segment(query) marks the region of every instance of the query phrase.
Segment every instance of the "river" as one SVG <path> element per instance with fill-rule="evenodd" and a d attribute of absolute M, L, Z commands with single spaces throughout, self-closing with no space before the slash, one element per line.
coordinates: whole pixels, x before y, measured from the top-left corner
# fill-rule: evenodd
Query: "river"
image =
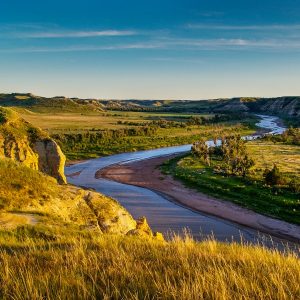
<path fill-rule="evenodd" d="M 171 232 L 182 234 L 183 230 L 187 229 L 194 238 L 199 240 L 209 235 L 220 241 L 240 241 L 242 236 L 244 241 L 254 243 L 260 242 L 269 243 L 270 237 L 249 228 L 222 219 L 197 212 L 191 210 L 173 203 L 164 197 L 148 189 L 120 183 L 108 180 L 95 178 L 95 173 L 100 169 L 116 164 L 125 164 L 129 162 L 172 154 L 185 152 L 190 150 L 191 145 L 185 145 L 181 146 L 168 147 L 151 150 L 142 151 L 118 154 L 89 160 L 70 166 L 66 167 L 66 175 L 81 172 L 78 176 L 68 178 L 69 183 L 86 188 L 91 188 L 107 196 L 114 198 L 132 214 L 135 219 L 145 215 L 153 231 L 159 231 L 167 235 Z M 269 130 L 271 134 L 278 134 L 283 132 L 285 128 L 279 125 L 278 118 L 272 116 L 258 115 L 261 119 L 257 126 Z M 244 137 L 248 139 L 253 137 Z"/>

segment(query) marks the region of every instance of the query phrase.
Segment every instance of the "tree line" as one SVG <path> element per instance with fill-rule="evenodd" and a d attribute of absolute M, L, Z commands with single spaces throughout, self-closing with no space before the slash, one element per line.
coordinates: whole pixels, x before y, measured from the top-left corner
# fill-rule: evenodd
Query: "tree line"
<path fill-rule="evenodd" d="M 203 139 L 196 142 L 192 145 L 191 152 L 193 156 L 201 160 L 206 166 L 211 167 L 212 165 L 212 157 L 217 163 L 213 164 L 214 172 L 227 176 L 240 176 L 244 178 L 249 174 L 255 164 L 254 160 L 252 159 L 247 151 L 246 145 L 246 141 L 242 139 L 239 135 L 233 135 L 231 136 L 226 136 L 221 138 L 220 145 L 217 145 L 217 138 L 214 139 L 214 147 L 209 147 L 207 142 Z M 287 178 L 280 170 L 276 164 L 271 168 L 266 168 L 263 173 L 263 181 L 267 186 L 276 187 L 287 187 L 291 192 L 300 193 L 300 183 L 298 178 Z M 283 134 L 283 137 L 279 137 L 279 139 L 286 139 L 291 133 Z"/>

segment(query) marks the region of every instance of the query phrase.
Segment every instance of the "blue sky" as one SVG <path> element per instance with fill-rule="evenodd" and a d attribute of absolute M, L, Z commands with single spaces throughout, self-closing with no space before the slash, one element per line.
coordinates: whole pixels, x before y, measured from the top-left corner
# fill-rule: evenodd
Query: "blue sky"
<path fill-rule="evenodd" d="M 241 96 L 267 96 L 300 95 L 300 0 L 265 0 L 261 1 L 253 0 L 212 0 L 208 1 L 184 0 L 139 1 L 133 0 L 85 0 L 61 1 L 11 0 L 0 0 L 0 92 L 31 92 L 39 95 L 50 96 L 60 95 L 80 97 L 110 98 L 127 99 L 131 98 L 152 99 L 199 99 Z"/>

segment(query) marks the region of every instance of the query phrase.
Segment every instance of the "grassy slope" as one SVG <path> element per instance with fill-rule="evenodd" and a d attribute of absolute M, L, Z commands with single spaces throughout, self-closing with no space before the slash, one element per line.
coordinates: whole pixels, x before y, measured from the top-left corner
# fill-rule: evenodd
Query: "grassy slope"
<path fill-rule="evenodd" d="M 50 235 L 54 234 L 56 230 L 60 231 L 62 230 L 80 232 L 84 234 L 89 234 L 103 230 L 102 225 L 105 224 L 110 232 L 126 230 L 126 226 L 130 227 L 133 221 L 132 217 L 114 200 L 103 195 L 71 186 L 65 185 L 58 185 L 55 179 L 40 172 L 31 169 L 21 164 L 16 163 L 9 159 L 0 159 L 0 230 L 7 227 L 11 228 L 15 228 L 22 224 L 22 218 L 24 224 L 29 223 L 25 219 L 32 218 L 36 223 L 35 230 L 43 235 L 44 229 L 54 231 Z M 118 216 L 118 220 L 114 219 Z"/>
<path fill-rule="evenodd" d="M 183 158 L 176 158 L 170 161 L 163 166 L 163 171 L 171 174 L 180 179 L 189 186 L 198 189 L 202 192 L 212 195 L 225 200 L 229 200 L 235 203 L 251 209 L 255 211 L 291 222 L 296 224 L 300 224 L 300 200 L 297 194 L 284 190 L 275 191 L 271 188 L 265 186 L 261 183 L 263 170 L 267 165 L 270 169 L 275 162 L 279 167 L 287 176 L 299 178 L 300 170 L 297 163 L 300 159 L 300 146 L 276 145 L 269 142 L 254 141 L 246 144 L 251 157 L 253 157 L 256 164 L 255 166 L 256 170 L 255 175 L 252 175 L 251 180 L 246 180 L 236 177 L 224 177 L 213 172 L 213 169 L 205 166 L 197 159 L 189 155 Z M 212 167 L 218 162 L 212 160 Z"/>
<path fill-rule="evenodd" d="M 184 241 L 176 239 L 168 243 L 146 240 L 135 237 L 125 237 L 106 235 L 101 236 L 79 237 L 66 236 L 63 243 L 45 241 L 40 237 L 30 238 L 23 235 L 20 231 L 10 233 L 10 238 L 16 242 L 10 247 L 6 246 L 2 239 L 0 245 L 0 298 L 17 299 L 187 299 L 296 299 L 300 297 L 300 260 L 291 254 L 284 255 L 258 247 L 252 247 L 233 244 L 223 244 L 212 241 L 197 243 L 188 239 Z"/>
<path fill-rule="evenodd" d="M 288 145 L 280 143 L 275 143 L 262 140 L 263 141 L 258 141 L 247 144 L 248 150 L 254 160 L 256 164 L 255 167 L 258 171 L 258 177 L 261 178 L 262 172 L 265 168 L 269 168 L 276 164 L 283 173 L 289 177 L 300 177 L 300 147 L 296 145 Z"/>
<path fill-rule="evenodd" d="M 20 109 L 28 109 L 31 111 L 42 113 L 58 113 L 63 111 L 66 112 L 78 113 L 82 112 L 97 111 L 102 111 L 102 105 L 89 100 L 75 101 L 71 99 L 63 97 L 58 97 L 48 98 L 37 96 L 30 94 L 0 94 L 0 106 L 11 107 L 16 107 Z"/>
<path fill-rule="evenodd" d="M 241 298 L 246 299 L 261 298 L 268 299 L 299 298 L 300 262 L 293 253 L 282 254 L 259 247 L 233 244 L 223 244 L 212 240 L 199 243 L 187 238 L 183 239 L 175 238 L 170 243 L 138 237 L 107 234 L 102 235 L 86 226 L 82 216 L 87 214 L 82 202 L 80 207 L 81 215 L 75 208 L 78 204 L 66 186 L 57 186 L 54 180 L 42 174 L 7 160 L 0 161 L 0 197 L 4 214 L 4 221 L 7 221 L 7 214 L 15 211 L 33 214 L 40 222 L 35 225 L 23 223 L 19 216 L 13 220 L 15 226 L 1 227 L 1 213 L 0 216 L 0 298 L 7 299 L 159 299 L 232 299 Z M 100 209 L 107 209 L 106 205 Z"/>

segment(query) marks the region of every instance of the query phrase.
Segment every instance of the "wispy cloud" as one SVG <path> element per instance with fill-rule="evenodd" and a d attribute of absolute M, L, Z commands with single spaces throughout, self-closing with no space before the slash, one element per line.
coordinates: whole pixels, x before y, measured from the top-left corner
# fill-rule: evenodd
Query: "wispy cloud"
<path fill-rule="evenodd" d="M 129 36 L 138 34 L 134 31 L 126 30 L 103 30 L 101 31 L 66 31 L 58 32 L 60 31 L 50 32 L 47 31 L 43 32 L 38 32 L 22 33 L 16 34 L 20 37 L 27 38 L 82 38 L 95 37 L 116 36 Z"/>
<path fill-rule="evenodd" d="M 162 39 L 146 43 L 141 43 L 123 44 L 99 46 L 95 45 L 79 45 L 56 47 L 26 47 L 20 48 L 0 49 L 0 52 L 30 53 L 57 52 L 78 52 L 105 51 L 138 50 L 164 49 L 181 51 L 182 50 L 193 50 L 202 51 L 209 50 L 213 51 L 232 50 L 237 50 L 241 51 L 246 50 L 261 50 L 266 51 L 270 50 L 279 51 L 287 50 L 289 51 L 293 50 L 300 51 L 300 41 L 290 40 L 258 40 L 236 39 L 174 39 Z"/>
<path fill-rule="evenodd" d="M 247 31 L 253 31 L 272 30 L 299 30 L 300 28 L 300 24 L 277 24 L 257 25 L 228 25 L 212 24 L 190 23 L 192 24 L 187 24 L 185 27 L 189 29 L 201 29 L 218 30 Z"/>
<path fill-rule="evenodd" d="M 165 43 L 169 45 L 179 46 L 185 49 L 206 50 L 276 50 L 300 50 L 300 40 L 290 39 L 256 39 L 223 39 L 225 38 L 217 39 L 175 39 L 167 39 Z"/>
<path fill-rule="evenodd" d="M 135 43 L 131 44 L 118 45 L 96 46 L 90 45 L 84 46 L 76 45 L 72 46 L 62 47 L 28 47 L 4 49 L 0 49 L 0 52 L 5 53 L 40 53 L 63 52 L 82 52 L 105 51 L 123 50 L 146 49 L 155 49 L 162 48 L 162 44 L 158 43 L 152 44 Z"/>

